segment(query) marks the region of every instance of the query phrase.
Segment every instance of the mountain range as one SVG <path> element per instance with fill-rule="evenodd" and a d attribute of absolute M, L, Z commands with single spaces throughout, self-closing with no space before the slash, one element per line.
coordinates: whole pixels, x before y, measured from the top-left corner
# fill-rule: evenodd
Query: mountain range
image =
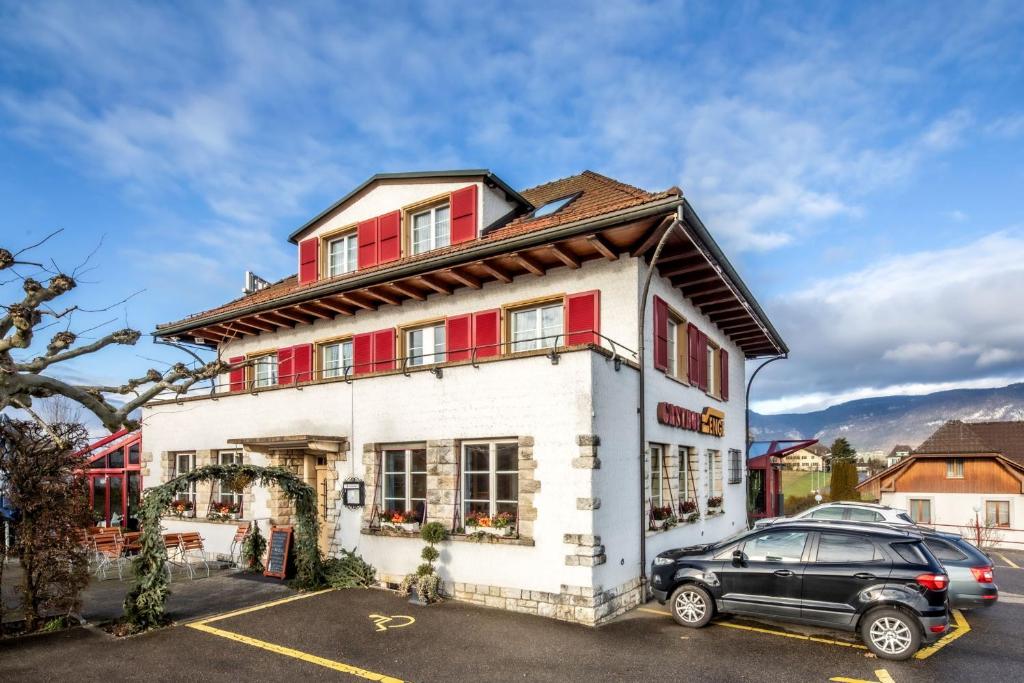
<path fill-rule="evenodd" d="M 826 446 L 839 437 L 845 437 L 857 451 L 888 451 L 897 444 L 918 445 L 947 420 L 984 421 L 1024 420 L 1024 382 L 996 388 L 950 390 L 915 396 L 889 396 L 857 400 L 841 403 L 816 412 L 764 415 L 751 411 L 750 427 L 755 440 L 805 438 L 817 438 Z"/>

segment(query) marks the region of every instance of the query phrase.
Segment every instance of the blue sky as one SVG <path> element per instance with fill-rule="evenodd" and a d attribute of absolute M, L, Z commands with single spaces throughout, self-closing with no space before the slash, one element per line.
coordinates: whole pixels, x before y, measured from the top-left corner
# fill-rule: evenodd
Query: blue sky
<path fill-rule="evenodd" d="M 765 369 L 755 393 L 755 408 L 767 411 L 810 410 L 847 398 L 965 386 L 993 386 L 1024 378 L 1024 218 L 1024 7 L 1017 3 L 514 3 L 212 3 L 19 3 L 0 1 L 0 243 L 18 248 L 59 227 L 65 231 L 45 253 L 70 269 L 102 240 L 104 246 L 74 298 L 95 307 L 144 291 L 110 313 L 79 317 L 74 330 L 117 319 L 101 331 L 128 324 L 144 330 L 238 296 L 246 268 L 273 280 L 294 272 L 294 253 L 286 235 L 372 172 L 486 166 L 520 189 L 589 168 L 652 190 L 680 185 L 791 345 L 792 359 Z M 174 357 L 144 341 L 68 369 L 75 376 L 113 381 Z"/>

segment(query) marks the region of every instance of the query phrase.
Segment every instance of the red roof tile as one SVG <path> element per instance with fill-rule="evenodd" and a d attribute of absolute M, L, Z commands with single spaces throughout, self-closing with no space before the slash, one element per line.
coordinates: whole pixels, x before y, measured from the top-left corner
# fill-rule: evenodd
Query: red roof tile
<path fill-rule="evenodd" d="M 956 419 L 946 423 L 914 450 L 914 454 L 963 454 L 998 453 L 1024 466 L 1024 421 L 986 422 L 965 423 Z"/>

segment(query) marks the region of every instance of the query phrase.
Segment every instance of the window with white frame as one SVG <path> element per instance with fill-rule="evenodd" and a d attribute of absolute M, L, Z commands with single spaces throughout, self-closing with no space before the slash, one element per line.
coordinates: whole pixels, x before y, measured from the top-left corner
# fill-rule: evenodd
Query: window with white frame
<path fill-rule="evenodd" d="M 985 525 L 989 527 L 1010 528 L 1010 505 L 1009 501 L 1001 500 L 987 500 L 985 503 Z"/>
<path fill-rule="evenodd" d="M 914 499 L 912 498 L 908 500 L 908 511 L 913 521 L 918 524 L 932 524 L 932 505 L 930 499 Z"/>
<path fill-rule="evenodd" d="M 673 377 L 677 377 L 679 373 L 679 369 L 677 345 L 677 341 L 679 325 L 676 320 L 669 316 L 667 320 L 667 374 Z"/>
<path fill-rule="evenodd" d="M 352 366 L 352 340 L 340 341 L 321 344 L 321 361 L 322 377 L 327 378 L 346 376 Z"/>
<path fill-rule="evenodd" d="M 175 468 L 172 477 L 183 475 L 196 469 L 196 456 L 194 452 L 184 452 L 175 454 Z M 189 504 L 191 509 L 194 509 L 197 494 L 196 483 L 194 482 L 183 491 L 176 494 L 176 501 L 183 501 Z"/>
<path fill-rule="evenodd" d="M 553 347 L 559 341 L 563 331 L 563 306 L 561 301 L 530 308 L 514 310 L 511 315 L 511 326 L 512 348 L 513 352 L 525 351 Z"/>
<path fill-rule="evenodd" d="M 357 257 L 358 249 L 356 232 L 353 231 L 329 240 L 327 246 L 327 276 L 333 276 L 354 272 L 357 268 Z"/>
<path fill-rule="evenodd" d="M 964 479 L 964 460 L 961 458 L 951 458 L 946 460 L 947 467 L 946 474 L 946 478 L 951 479 Z"/>
<path fill-rule="evenodd" d="M 445 326 L 443 323 L 409 330 L 406 333 L 406 344 L 408 365 L 415 366 L 444 362 L 445 358 L 446 344 Z"/>
<path fill-rule="evenodd" d="M 717 370 L 718 360 L 718 348 L 714 346 L 709 342 L 706 349 L 707 359 L 707 393 L 714 396 L 718 396 L 720 387 L 720 378 Z"/>
<path fill-rule="evenodd" d="M 698 497 L 698 482 L 700 474 L 699 467 L 699 459 L 697 450 L 688 446 L 680 446 L 678 451 L 680 467 L 679 472 L 679 489 L 681 499 L 696 502 Z"/>
<path fill-rule="evenodd" d="M 235 492 L 227 486 L 222 481 L 218 481 L 217 488 L 215 493 L 216 499 L 219 503 L 233 507 L 229 512 L 241 513 L 242 491 Z M 240 466 L 243 462 L 243 455 L 241 450 L 226 450 L 218 452 L 218 463 L 222 465 L 236 464 Z"/>
<path fill-rule="evenodd" d="M 447 246 L 450 240 L 450 210 L 448 204 L 443 204 L 411 215 L 410 219 L 411 227 L 411 253 L 416 254 Z"/>
<path fill-rule="evenodd" d="M 708 492 L 708 498 L 720 497 L 722 494 L 722 472 L 721 453 L 717 450 L 708 449 L 706 452 L 707 456 L 707 470 Z"/>
<path fill-rule="evenodd" d="M 648 481 L 651 503 L 652 508 L 659 508 L 664 506 L 664 447 L 656 444 L 650 444 L 650 463 Z"/>
<path fill-rule="evenodd" d="M 253 387 L 260 387 L 275 386 L 278 382 L 278 360 L 276 354 L 268 354 L 256 358 L 253 367 Z"/>
<path fill-rule="evenodd" d="M 728 482 L 731 484 L 741 483 L 742 479 L 742 452 L 738 449 L 729 449 L 729 471 Z"/>
<path fill-rule="evenodd" d="M 463 443 L 463 460 L 462 464 L 463 484 L 464 518 L 474 515 L 494 517 L 502 513 L 508 513 L 515 517 L 518 513 L 518 443 L 513 441 Z"/>
<path fill-rule="evenodd" d="M 426 508 L 427 476 L 426 449 L 422 447 L 385 449 L 382 454 L 383 475 L 382 504 L 385 519 L 395 514 L 413 513 L 414 521 L 423 522 Z"/>

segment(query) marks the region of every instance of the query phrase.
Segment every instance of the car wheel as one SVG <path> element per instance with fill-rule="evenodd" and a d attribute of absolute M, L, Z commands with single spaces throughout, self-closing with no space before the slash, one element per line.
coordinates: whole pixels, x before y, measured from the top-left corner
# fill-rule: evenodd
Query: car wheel
<path fill-rule="evenodd" d="M 712 598 L 706 590 L 694 584 L 684 584 L 674 591 L 670 600 L 672 615 L 676 622 L 686 627 L 699 628 L 708 624 L 712 618 L 714 610 Z"/>
<path fill-rule="evenodd" d="M 878 657 L 891 660 L 907 660 L 920 648 L 921 636 L 920 628 L 914 619 L 902 611 L 894 609 L 879 609 L 868 614 L 861 624 L 861 637 L 869 649 Z"/>

